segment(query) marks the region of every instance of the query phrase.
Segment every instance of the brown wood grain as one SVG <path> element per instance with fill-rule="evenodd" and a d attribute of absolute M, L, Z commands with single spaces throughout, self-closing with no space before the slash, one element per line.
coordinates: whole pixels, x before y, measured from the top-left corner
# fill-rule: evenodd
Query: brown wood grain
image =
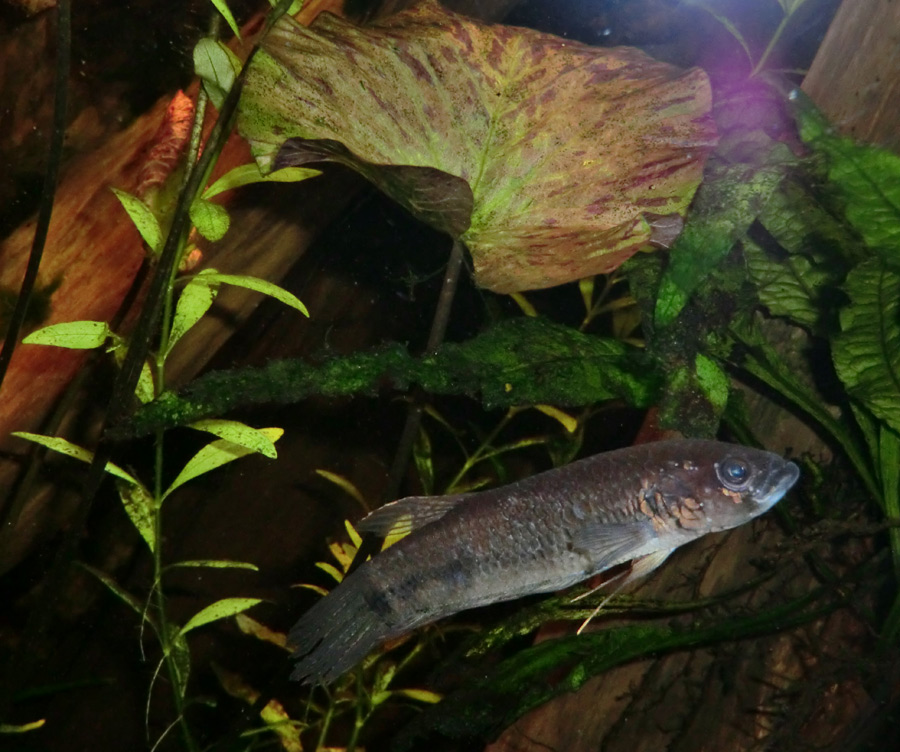
<path fill-rule="evenodd" d="M 802 87 L 844 134 L 897 151 L 900 150 L 900 124 L 898 120 L 900 89 L 900 4 L 895 0 L 844 0 L 825 37 Z"/>

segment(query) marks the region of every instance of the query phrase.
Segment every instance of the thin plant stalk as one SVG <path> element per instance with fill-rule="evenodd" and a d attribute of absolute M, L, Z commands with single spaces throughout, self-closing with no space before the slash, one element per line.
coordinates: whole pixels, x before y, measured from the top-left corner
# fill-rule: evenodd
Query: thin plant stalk
<path fill-rule="evenodd" d="M 435 313 L 425 350 L 426 354 L 433 353 L 443 342 L 464 258 L 464 244 L 458 239 L 454 239 Z M 423 408 L 421 396 L 417 395 L 410 406 L 397 448 L 389 477 L 385 500 L 396 498 L 407 466 L 420 425 Z"/>
<path fill-rule="evenodd" d="M 10 319 L 0 357 L 0 388 L 4 380 L 22 327 L 26 318 L 30 301 L 35 285 L 45 246 L 54 204 L 64 144 L 67 117 L 68 87 L 71 53 L 71 0 L 59 0 L 57 14 L 57 48 L 54 81 L 54 107 L 47 166 L 44 178 L 34 236 L 20 292 Z"/>
<path fill-rule="evenodd" d="M 752 70 L 751 77 L 756 77 L 760 72 L 764 70 L 774 50 L 791 21 L 794 14 L 805 2 L 805 0 L 799 0 L 799 2 L 788 12 L 783 16 L 778 26 L 770 39 L 764 51 Z"/>

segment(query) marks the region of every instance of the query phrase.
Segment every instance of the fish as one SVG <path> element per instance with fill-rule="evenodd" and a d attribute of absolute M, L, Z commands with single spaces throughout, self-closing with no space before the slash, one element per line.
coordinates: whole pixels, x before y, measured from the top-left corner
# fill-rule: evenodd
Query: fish
<path fill-rule="evenodd" d="M 288 643 L 297 661 L 290 678 L 309 684 L 330 684 L 362 660 L 375 646 L 457 612 L 528 595 L 562 590 L 630 560 L 633 567 L 622 585 L 645 576 L 658 567 L 676 548 L 705 535 L 735 528 L 771 509 L 799 479 L 798 466 L 774 453 L 744 446 L 700 439 L 677 439 L 637 445 L 602 453 L 493 489 L 446 496 L 409 497 L 385 505 L 360 521 L 358 530 L 380 536 L 406 532 L 405 537 L 368 560 L 305 613 L 289 632 Z"/>

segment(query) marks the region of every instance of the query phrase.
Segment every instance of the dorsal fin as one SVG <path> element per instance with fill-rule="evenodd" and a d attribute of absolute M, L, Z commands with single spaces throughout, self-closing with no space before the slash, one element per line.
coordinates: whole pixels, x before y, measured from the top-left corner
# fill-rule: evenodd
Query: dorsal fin
<path fill-rule="evenodd" d="M 472 494 L 456 494 L 443 496 L 427 496 L 407 497 L 388 504 L 376 510 L 361 520 L 357 527 L 360 532 L 373 533 L 381 537 L 392 535 L 402 536 L 440 518 L 460 502 L 472 496 Z"/>

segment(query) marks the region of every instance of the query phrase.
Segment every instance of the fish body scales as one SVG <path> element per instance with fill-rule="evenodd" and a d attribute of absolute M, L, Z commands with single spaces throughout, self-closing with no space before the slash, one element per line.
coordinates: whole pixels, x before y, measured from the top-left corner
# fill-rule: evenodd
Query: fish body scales
<path fill-rule="evenodd" d="M 737 527 L 767 510 L 783 496 L 800 475 L 796 465 L 768 452 L 719 442 L 686 439 L 640 445 L 598 455 L 491 490 L 448 497 L 419 497 L 400 500 L 375 511 L 360 523 L 360 530 L 384 535 L 401 525 L 412 532 L 359 568 L 301 618 L 288 636 L 300 661 L 291 677 L 306 681 L 330 682 L 365 656 L 378 643 L 451 614 L 482 605 L 565 588 L 631 559 L 635 576 L 648 574 L 679 546 L 709 533 Z"/>

